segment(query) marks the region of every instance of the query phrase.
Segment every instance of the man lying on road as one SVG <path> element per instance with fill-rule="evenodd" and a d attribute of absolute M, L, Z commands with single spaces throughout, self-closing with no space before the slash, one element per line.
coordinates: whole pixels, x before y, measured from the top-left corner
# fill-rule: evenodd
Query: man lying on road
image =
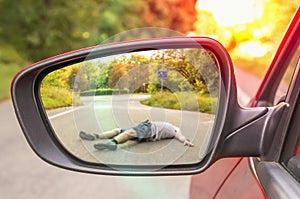
<path fill-rule="evenodd" d="M 164 139 L 170 139 L 175 138 L 186 146 L 192 147 L 195 145 L 192 143 L 182 135 L 181 130 L 177 127 L 167 122 L 155 121 L 151 121 L 147 120 L 138 124 L 138 125 L 128 129 L 123 129 L 119 128 L 99 134 L 92 134 L 81 131 L 79 135 L 81 139 L 91 141 L 99 139 L 105 139 L 94 145 L 95 148 L 99 150 L 107 149 L 112 150 L 116 150 L 118 145 L 126 142 L 129 140 L 137 140 L 138 142 L 151 141 L 156 141 Z"/>

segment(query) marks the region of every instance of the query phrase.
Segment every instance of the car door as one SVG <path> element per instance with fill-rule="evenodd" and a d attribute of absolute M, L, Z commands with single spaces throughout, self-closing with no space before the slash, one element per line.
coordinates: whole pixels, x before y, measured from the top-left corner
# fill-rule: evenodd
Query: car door
<path fill-rule="evenodd" d="M 300 50 L 299 45 L 300 41 L 299 36 L 299 26 L 297 32 L 298 35 L 290 46 L 288 51 L 283 51 L 285 60 L 282 60 L 282 64 L 274 68 L 275 72 L 281 69 L 285 73 L 280 73 L 279 78 L 276 78 L 276 73 L 273 72 L 267 80 L 266 86 L 261 90 L 265 91 L 270 90 L 276 92 L 268 92 L 269 95 L 262 93 L 262 97 L 258 99 L 257 105 L 264 104 L 271 104 L 275 105 L 281 103 L 285 103 L 289 106 L 288 110 L 283 113 L 279 122 L 277 131 L 270 149 L 263 160 L 254 159 L 254 164 L 257 176 L 267 196 L 271 198 L 299 198 L 300 196 L 298 191 L 300 186 L 299 181 L 300 164 L 298 152 L 299 154 L 299 104 L 300 100 L 299 95 L 300 76 L 299 71 L 299 60 Z M 272 82 L 276 82 L 273 86 L 269 86 Z"/>
<path fill-rule="evenodd" d="M 300 12 L 298 11 L 283 39 L 255 98 L 252 102 L 252 106 L 273 106 L 283 102 L 289 104 L 289 109 L 281 115 L 281 119 L 277 129 L 276 136 L 273 138 L 270 150 L 262 159 L 246 158 L 228 158 L 220 160 L 204 173 L 194 176 L 191 185 L 190 198 L 289 198 L 299 198 L 297 191 L 300 186 L 299 182 L 300 176 L 300 157 L 299 126 L 300 112 L 299 105 L 300 101 L 299 96 L 300 85 L 299 62 L 300 50 L 299 45 L 300 41 L 299 37 L 300 33 L 299 16 Z"/>

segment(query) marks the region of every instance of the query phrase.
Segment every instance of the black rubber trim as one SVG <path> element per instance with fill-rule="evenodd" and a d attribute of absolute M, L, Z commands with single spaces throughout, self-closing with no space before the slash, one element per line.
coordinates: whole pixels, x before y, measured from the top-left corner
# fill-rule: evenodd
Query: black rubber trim
<path fill-rule="evenodd" d="M 256 166 L 256 171 L 261 184 L 268 198 L 273 199 L 293 199 L 300 198 L 300 184 L 293 178 L 291 174 L 286 171 L 286 169 L 279 164 L 274 162 L 259 162 Z"/>

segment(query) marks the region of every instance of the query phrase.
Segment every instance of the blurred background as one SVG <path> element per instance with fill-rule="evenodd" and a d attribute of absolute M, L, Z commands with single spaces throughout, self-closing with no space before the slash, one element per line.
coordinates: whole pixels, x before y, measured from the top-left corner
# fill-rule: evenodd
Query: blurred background
<path fill-rule="evenodd" d="M 39 1 L 29 0 L 0 0 L 0 77 L 1 81 L 0 88 L 0 99 L 7 99 L 9 95 L 9 86 L 12 76 L 20 69 L 29 64 L 54 55 L 76 49 L 99 44 L 117 34 L 130 29 L 144 27 L 161 27 L 171 29 L 190 36 L 209 36 L 221 41 L 229 51 L 236 65 L 257 75 L 262 76 L 289 21 L 299 3 L 299 0 L 286 1 L 280 0 L 248 0 L 244 1 L 234 0 L 221 1 L 217 0 L 164 0 L 160 1 L 152 0 L 125 1 L 121 0 L 79 0 L 75 1 L 43 0 Z M 134 39 L 134 34 L 131 38 L 125 39 Z"/>
<path fill-rule="evenodd" d="M 189 177 L 141 178 L 108 177 L 79 174 L 62 170 L 49 166 L 33 154 L 26 143 L 13 114 L 9 91 L 10 83 L 15 73 L 27 65 L 45 58 L 76 49 L 100 44 L 117 34 L 134 28 L 151 27 L 168 28 L 189 36 L 208 36 L 219 40 L 228 50 L 238 71 L 246 72 L 253 78 L 258 80 L 262 77 L 289 22 L 300 2 L 299 0 L 284 1 L 280 0 L 225 0 L 138 0 L 134 1 L 112 0 L 64 0 L 0 0 L 0 124 L 3 128 L 0 132 L 0 194 L 6 198 L 52 198 L 57 196 L 61 198 L 113 198 L 121 197 L 125 198 L 184 198 L 188 197 Z M 255 92 L 256 87 L 252 87 L 248 94 L 250 99 Z M 126 39 L 134 39 L 136 35 L 130 35 Z M 114 37 L 114 41 L 118 41 L 118 37 Z M 104 193 L 104 187 L 109 187 Z M 144 194 L 140 193 L 143 188 Z"/>

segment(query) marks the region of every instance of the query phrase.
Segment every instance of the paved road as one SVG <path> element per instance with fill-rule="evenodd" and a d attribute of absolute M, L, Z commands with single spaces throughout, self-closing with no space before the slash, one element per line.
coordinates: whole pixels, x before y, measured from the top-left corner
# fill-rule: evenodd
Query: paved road
<path fill-rule="evenodd" d="M 51 199 L 55 198 L 72 199 L 80 199 L 84 198 L 91 199 L 118 199 L 122 198 L 139 199 L 143 198 L 147 199 L 158 198 L 177 199 L 188 198 L 190 178 L 189 176 L 171 177 L 116 177 L 84 174 L 63 170 L 49 165 L 38 158 L 31 150 L 26 142 L 13 113 L 12 105 L 10 101 L 0 102 L 0 124 L 1 128 L 0 135 L 0 198 L 7 199 Z"/>
<path fill-rule="evenodd" d="M 170 177 L 122 177 L 100 176 L 77 173 L 64 170 L 51 166 L 39 159 L 31 150 L 26 142 L 17 122 L 13 112 L 11 101 L 5 101 L 0 103 L 0 126 L 2 127 L 0 133 L 0 198 L 9 199 L 43 199 L 54 198 L 75 199 L 79 198 L 98 199 L 107 198 L 111 199 L 118 198 L 143 199 L 162 198 L 183 199 L 188 198 L 190 181 L 190 176 Z M 250 81 L 244 76 L 248 76 L 244 74 L 237 79 L 238 84 L 242 83 L 246 85 L 255 83 L 258 84 L 259 80 L 257 79 Z M 240 101 L 246 102 L 253 92 L 256 88 L 250 88 L 251 92 L 247 89 L 241 89 L 239 93 L 247 94 Z M 237 76 L 241 73 L 237 71 Z M 244 81 L 246 79 L 249 81 Z"/>
<path fill-rule="evenodd" d="M 142 165 L 173 164 L 174 162 L 178 164 L 193 163 L 199 162 L 204 156 L 204 150 L 211 132 L 213 125 L 214 115 L 203 113 L 190 111 L 166 109 L 141 105 L 140 100 L 150 97 L 146 95 L 116 95 L 112 96 L 82 97 L 81 99 L 85 105 L 69 110 L 60 109 L 63 111 L 52 116 L 52 110 L 48 111 L 51 115 L 51 121 L 57 135 L 66 148 L 81 159 L 88 161 L 99 162 L 109 164 Z M 117 151 L 99 151 L 94 149 L 93 144 L 100 141 L 84 141 L 80 140 L 78 134 L 81 130 L 92 133 L 98 133 L 116 128 L 128 128 L 147 119 L 154 121 L 167 121 L 179 127 L 185 136 L 195 144 L 195 147 L 188 147 L 174 139 L 163 140 L 158 142 L 145 142 L 139 145 L 133 140 L 119 146 Z"/>

